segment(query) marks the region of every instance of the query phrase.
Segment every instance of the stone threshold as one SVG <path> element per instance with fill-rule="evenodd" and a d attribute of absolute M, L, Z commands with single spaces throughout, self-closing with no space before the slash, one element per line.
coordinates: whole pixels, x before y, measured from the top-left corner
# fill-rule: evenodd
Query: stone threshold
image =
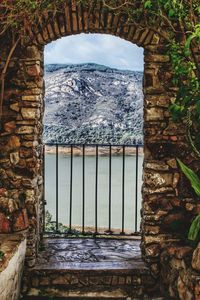
<path fill-rule="evenodd" d="M 60 238 L 44 238 L 41 247 L 35 267 L 28 270 L 26 275 L 24 289 L 26 296 L 43 296 L 54 297 L 51 299 L 66 299 L 122 299 L 150 299 L 145 297 L 148 293 L 148 288 L 151 292 L 156 284 L 144 262 L 142 261 L 140 247 L 140 240 L 115 239 L 95 238 L 97 239 L 87 238 L 72 238 L 68 239 Z"/>

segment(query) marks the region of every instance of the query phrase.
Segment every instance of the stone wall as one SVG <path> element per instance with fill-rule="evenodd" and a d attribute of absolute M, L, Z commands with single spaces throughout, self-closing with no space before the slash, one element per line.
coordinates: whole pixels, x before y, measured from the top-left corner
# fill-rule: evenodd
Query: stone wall
<path fill-rule="evenodd" d="M 88 8 L 78 4 L 74 1 L 66 1 L 62 12 L 53 15 L 45 14 L 35 28 L 29 28 L 26 39 L 19 44 L 12 57 L 6 76 L 2 125 L 0 137 L 0 232 L 9 232 L 21 230 L 29 227 L 27 257 L 26 262 L 28 266 L 34 266 L 40 235 L 42 231 L 43 213 L 43 161 L 42 128 L 44 83 L 43 82 L 43 47 L 48 43 L 61 37 L 82 32 L 89 33 L 105 33 L 115 35 L 134 43 L 144 48 L 144 143 L 144 176 L 142 214 L 142 252 L 145 259 L 155 277 L 159 275 L 162 259 L 167 247 L 181 245 L 185 239 L 185 233 L 193 216 L 200 211 L 200 206 L 187 181 L 177 168 L 176 157 L 182 158 L 186 163 L 198 171 L 199 166 L 185 140 L 185 128 L 173 121 L 170 115 L 168 107 L 175 95 L 177 88 L 170 86 L 171 68 L 165 48 L 163 39 L 148 28 L 141 28 L 129 25 L 125 15 L 115 15 L 108 10 L 102 10 L 101 2 L 91 1 L 92 6 Z M 9 37 L 2 37 L 0 41 L 0 51 L 1 55 L 0 72 L 5 64 L 11 44 Z"/>
<path fill-rule="evenodd" d="M 12 235 L 6 235 L 0 236 L 0 252 L 4 254 L 0 260 L 0 300 L 18 300 L 20 296 L 21 282 L 24 264 L 26 249 L 26 241 L 25 237 L 21 234 L 16 234 Z"/>
<path fill-rule="evenodd" d="M 181 245 L 171 246 L 167 247 L 163 252 L 161 256 L 161 265 L 162 287 L 163 293 L 167 295 L 172 299 L 189 300 L 196 300 L 200 299 L 200 242 L 195 251 L 192 247 L 184 245 L 180 246 Z"/>

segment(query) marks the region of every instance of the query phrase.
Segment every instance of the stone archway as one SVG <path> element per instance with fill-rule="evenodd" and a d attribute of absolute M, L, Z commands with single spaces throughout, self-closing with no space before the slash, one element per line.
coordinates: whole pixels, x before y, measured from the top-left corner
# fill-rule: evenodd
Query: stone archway
<path fill-rule="evenodd" d="M 42 226 L 43 194 L 43 161 L 42 126 L 44 86 L 43 77 L 43 51 L 46 44 L 61 37 L 79 33 L 106 33 L 118 36 L 144 48 L 144 139 L 145 143 L 144 158 L 144 178 L 142 216 L 142 248 L 144 256 L 156 275 L 159 271 L 158 265 L 160 251 L 168 242 L 177 241 L 176 235 L 162 228 L 162 222 L 171 209 L 177 206 L 176 197 L 179 176 L 174 158 L 179 145 L 176 134 L 181 131 L 171 120 L 168 109 L 169 103 L 174 94 L 173 90 L 165 85 L 170 76 L 169 56 L 164 52 L 162 39 L 149 28 L 139 28 L 128 24 L 126 15 L 115 15 L 110 11 L 102 9 L 101 3 L 88 8 L 73 1 L 67 1 L 63 12 L 58 12 L 53 15 L 46 15 L 42 16 L 39 23 L 33 28 L 29 28 L 26 40 L 16 49 L 9 66 L 6 81 L 4 101 L 3 126 L 1 134 L 0 145 L 2 150 L 1 159 L 1 193 L 2 197 L 1 206 L 5 207 L 6 214 L 2 213 L 1 217 L 6 225 L 7 231 L 16 231 L 24 229 L 29 225 L 27 259 L 27 266 L 34 266 Z M 8 38 L 4 37 L 3 50 L 1 45 L 2 64 L 6 59 L 10 43 Z M 170 207 L 163 207 L 163 199 L 172 203 Z M 0 231 L 6 231 L 4 226 Z M 28 221 L 26 214 L 26 209 L 28 214 Z"/>

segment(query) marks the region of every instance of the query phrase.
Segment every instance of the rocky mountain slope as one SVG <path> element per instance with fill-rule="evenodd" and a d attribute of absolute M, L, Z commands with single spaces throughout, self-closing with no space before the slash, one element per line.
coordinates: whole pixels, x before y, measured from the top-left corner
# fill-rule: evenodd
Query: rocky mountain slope
<path fill-rule="evenodd" d="M 80 65 L 46 65 L 45 70 L 46 94 L 45 93 L 44 142 L 49 143 L 100 143 L 127 144 L 142 143 L 143 113 L 143 97 L 142 88 L 143 72 L 123 71 L 96 64 L 84 64 Z"/>

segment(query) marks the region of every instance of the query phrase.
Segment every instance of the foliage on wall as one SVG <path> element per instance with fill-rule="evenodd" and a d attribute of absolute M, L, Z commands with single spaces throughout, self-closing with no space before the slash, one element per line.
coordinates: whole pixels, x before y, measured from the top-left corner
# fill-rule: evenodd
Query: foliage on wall
<path fill-rule="evenodd" d="M 173 83 L 177 90 L 176 98 L 170 107 L 171 112 L 174 120 L 180 120 L 187 125 L 187 137 L 190 144 L 197 157 L 200 158 L 200 72 L 200 67 L 197 54 L 200 52 L 200 5 L 199 0 L 185 0 L 181 1 L 177 0 L 143 0 L 139 1 L 135 0 L 124 0 L 118 5 L 116 1 L 110 0 L 103 0 L 104 7 L 110 9 L 119 14 L 123 12 L 128 16 L 129 22 L 141 27 L 149 27 L 156 33 L 162 37 L 171 60 L 173 75 Z M 86 3 L 88 1 L 82 1 Z"/>

